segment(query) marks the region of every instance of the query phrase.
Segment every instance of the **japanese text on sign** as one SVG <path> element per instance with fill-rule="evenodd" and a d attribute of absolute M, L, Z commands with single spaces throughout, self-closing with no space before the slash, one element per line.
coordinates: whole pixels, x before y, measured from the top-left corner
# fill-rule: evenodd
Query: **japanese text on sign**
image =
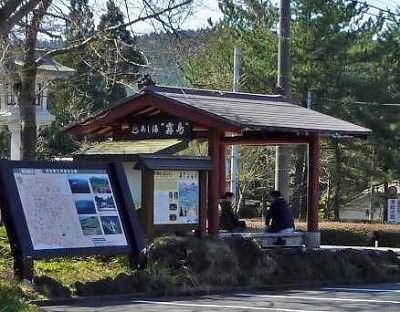
<path fill-rule="evenodd" d="M 131 131 L 131 135 L 135 138 L 189 138 L 191 134 L 191 125 L 189 122 L 179 121 L 159 121 L 161 122 L 143 123 L 137 123 L 132 125 Z"/>

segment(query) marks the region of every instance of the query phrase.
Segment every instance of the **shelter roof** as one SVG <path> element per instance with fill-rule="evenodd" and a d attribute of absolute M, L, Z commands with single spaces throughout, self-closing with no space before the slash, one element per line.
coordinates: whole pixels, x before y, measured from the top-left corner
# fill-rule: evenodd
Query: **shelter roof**
<path fill-rule="evenodd" d="M 358 135 L 364 135 L 372 132 L 368 129 L 346 121 L 323 114 L 285 101 L 283 97 L 278 95 L 268 95 L 214 91 L 208 91 L 189 89 L 165 88 L 157 88 L 155 92 L 169 98 L 224 118 L 228 122 L 236 125 L 243 129 L 250 129 L 259 130 L 264 129 L 269 131 L 290 132 L 315 132 L 327 134 Z"/>
<path fill-rule="evenodd" d="M 82 122 L 66 128 L 66 132 L 73 134 L 102 134 L 111 133 L 115 130 L 115 126 L 133 118 L 154 118 L 164 114 L 193 122 L 199 130 L 214 128 L 224 132 L 241 134 L 258 132 L 275 134 L 302 135 L 314 134 L 323 135 L 337 135 L 364 136 L 369 134 L 371 130 L 361 126 L 287 102 L 282 96 L 244 93 L 236 93 L 223 91 L 151 86 L 131 97 L 124 99 L 108 110 L 101 112 Z"/>

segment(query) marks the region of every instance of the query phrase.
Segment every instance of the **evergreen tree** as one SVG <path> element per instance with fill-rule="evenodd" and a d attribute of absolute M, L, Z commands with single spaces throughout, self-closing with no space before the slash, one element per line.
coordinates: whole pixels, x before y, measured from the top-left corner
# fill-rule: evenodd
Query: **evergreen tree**
<path fill-rule="evenodd" d="M 76 71 L 67 82 L 59 81 L 54 83 L 50 96 L 51 110 L 56 117 L 55 122 L 49 127 L 42 129 L 40 144 L 40 156 L 45 158 L 49 155 L 58 156 L 70 154 L 80 146 L 76 141 L 63 134 L 60 130 L 69 123 L 86 118 L 94 112 L 109 108 L 113 103 L 127 96 L 126 86 L 135 82 L 139 75 L 140 67 L 144 62 L 144 58 L 136 46 L 136 39 L 126 27 L 119 28 L 114 26 L 124 24 L 124 16 L 112 0 L 107 1 L 107 12 L 102 16 L 97 31 L 94 25 L 93 16 L 87 0 L 71 0 L 71 12 L 69 22 L 66 29 L 67 45 L 74 45 L 92 36 L 96 32 L 102 34 L 90 44 L 83 46 L 78 53 L 72 52 L 64 55 L 59 58 L 65 64 L 76 69 Z"/>
<path fill-rule="evenodd" d="M 98 52 L 99 56 L 95 63 L 96 68 L 105 78 L 106 88 L 108 92 L 108 101 L 116 101 L 126 96 L 126 86 L 135 82 L 139 76 L 141 66 L 145 65 L 145 60 L 142 54 L 137 47 L 136 39 L 126 27 L 120 28 L 113 27 L 124 23 L 124 16 L 113 0 L 107 0 L 107 12 L 101 18 L 98 28 L 104 36 L 95 48 Z"/>

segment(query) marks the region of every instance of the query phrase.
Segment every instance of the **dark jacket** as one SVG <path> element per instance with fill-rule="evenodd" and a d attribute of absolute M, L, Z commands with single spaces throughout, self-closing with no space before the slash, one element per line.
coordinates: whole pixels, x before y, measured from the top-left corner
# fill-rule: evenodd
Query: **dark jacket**
<path fill-rule="evenodd" d="M 220 204 L 221 209 L 220 214 L 220 229 L 231 231 L 239 227 L 239 219 L 233 210 L 233 206 L 231 202 L 227 200 L 223 200 Z"/>
<path fill-rule="evenodd" d="M 266 226 L 269 226 L 269 231 L 273 232 L 277 232 L 289 228 L 294 228 L 294 220 L 293 215 L 291 210 L 286 202 L 283 197 L 279 197 L 274 199 L 269 209 L 266 214 L 265 223 Z"/>

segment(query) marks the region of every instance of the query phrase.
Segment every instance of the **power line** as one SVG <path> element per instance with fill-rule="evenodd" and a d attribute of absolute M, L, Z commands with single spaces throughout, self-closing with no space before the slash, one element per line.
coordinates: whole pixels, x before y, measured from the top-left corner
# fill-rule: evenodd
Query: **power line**
<path fill-rule="evenodd" d="M 400 106 L 400 103 L 380 103 L 368 102 L 358 101 L 353 102 L 356 104 L 370 105 L 387 106 Z"/>
<path fill-rule="evenodd" d="M 365 105 L 376 106 L 389 106 L 391 107 L 396 106 L 394 107 L 399 106 L 400 108 L 400 103 L 379 103 L 375 102 L 359 101 L 351 101 L 341 100 L 329 98 L 325 98 L 322 100 L 325 100 L 338 103 L 355 104 Z M 313 106 L 316 105 L 323 105 L 323 103 L 314 103 Z"/>
<path fill-rule="evenodd" d="M 359 4 L 363 4 L 369 7 L 380 11 L 383 12 L 396 16 L 400 17 L 400 14 L 393 12 L 392 11 L 388 9 L 384 9 L 382 8 L 371 4 L 366 1 L 362 1 L 354 0 L 352 1 Z"/>

